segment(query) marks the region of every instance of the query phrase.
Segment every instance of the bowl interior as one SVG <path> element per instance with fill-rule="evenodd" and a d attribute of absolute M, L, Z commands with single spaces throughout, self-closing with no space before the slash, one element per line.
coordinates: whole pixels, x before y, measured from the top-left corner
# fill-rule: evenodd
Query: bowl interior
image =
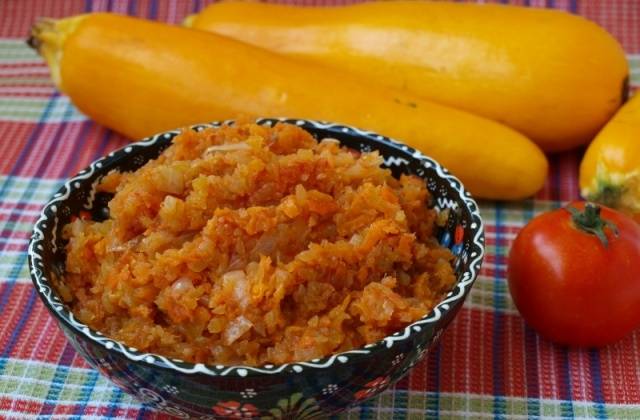
<path fill-rule="evenodd" d="M 107 338 L 78 321 L 59 298 L 53 286 L 54 282 L 64 274 L 64 244 L 61 238 L 61 228 L 82 211 L 89 212 L 94 220 L 104 220 L 108 215 L 108 203 L 113 196 L 96 192 L 97 183 L 111 170 L 134 171 L 159 155 L 180 131 L 176 130 L 156 135 L 113 152 L 95 162 L 65 183 L 44 208 L 35 226 L 29 249 L 29 260 L 32 279 L 44 303 L 66 326 L 111 349 L 122 352 L 133 360 L 140 360 L 185 372 L 195 372 L 218 375 L 245 375 L 253 373 L 276 373 L 292 370 L 298 372 L 297 367 L 324 367 L 337 358 L 358 357 L 375 350 L 376 345 L 390 347 L 396 342 L 407 339 L 423 326 L 437 322 L 462 304 L 479 271 L 483 255 L 484 243 L 482 224 L 477 205 L 459 181 L 436 162 L 410 147 L 380 135 L 343 125 L 314 121 L 282 118 L 256 120 L 260 124 L 272 125 L 281 120 L 300 126 L 319 139 L 329 137 L 337 139 L 344 145 L 363 152 L 378 150 L 384 159 L 384 166 L 389 168 L 396 177 L 402 174 L 414 174 L 424 179 L 432 197 L 432 204 L 437 210 L 449 212 L 446 224 L 438 229 L 437 238 L 442 245 L 450 248 L 455 256 L 454 265 L 457 281 L 453 290 L 425 317 L 377 343 L 358 349 L 312 361 L 277 366 L 267 365 L 259 367 L 235 366 L 208 366 L 167 359 L 162 356 L 143 353 Z M 208 127 L 231 123 L 227 122 L 196 125 L 191 128 L 198 131 Z"/>

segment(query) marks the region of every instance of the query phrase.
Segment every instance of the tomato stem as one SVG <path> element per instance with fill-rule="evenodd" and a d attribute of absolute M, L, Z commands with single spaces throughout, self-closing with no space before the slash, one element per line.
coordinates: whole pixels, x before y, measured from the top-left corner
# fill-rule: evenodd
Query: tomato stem
<path fill-rule="evenodd" d="M 605 232 L 605 228 L 609 228 L 616 238 L 619 233 L 616 225 L 612 222 L 601 217 L 601 207 L 592 203 L 586 203 L 586 204 L 583 212 L 571 206 L 567 206 L 566 209 L 571 213 L 573 222 L 577 228 L 589 234 L 593 234 L 601 241 L 605 248 L 608 246 L 608 239 Z"/>

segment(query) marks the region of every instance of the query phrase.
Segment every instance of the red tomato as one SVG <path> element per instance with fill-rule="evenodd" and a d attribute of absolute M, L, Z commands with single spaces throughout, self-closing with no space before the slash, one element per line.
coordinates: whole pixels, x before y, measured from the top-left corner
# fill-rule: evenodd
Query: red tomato
<path fill-rule="evenodd" d="M 545 337 L 558 343 L 577 346 L 600 347 L 619 340 L 640 325 L 640 225 L 624 214 L 608 208 L 591 204 L 576 202 L 565 208 L 545 213 L 534 218 L 518 234 L 511 249 L 508 262 L 508 282 L 510 291 L 516 306 L 527 323 Z M 570 207 L 578 209 L 573 216 Z"/>

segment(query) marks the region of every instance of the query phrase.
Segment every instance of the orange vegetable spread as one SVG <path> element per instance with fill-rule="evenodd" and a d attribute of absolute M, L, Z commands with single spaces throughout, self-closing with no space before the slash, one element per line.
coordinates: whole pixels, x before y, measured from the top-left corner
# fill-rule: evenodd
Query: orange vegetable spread
<path fill-rule="evenodd" d="M 80 217 L 65 226 L 66 252 L 66 273 L 56 287 L 78 319 L 106 335 L 141 350 L 193 362 L 254 365 L 308 360 L 375 342 L 425 315 L 455 283 L 450 251 L 440 246 L 434 238 L 436 211 L 427 207 L 430 197 L 423 180 L 413 176 L 392 177 L 390 171 L 381 168 L 382 158 L 377 152 L 361 153 L 340 146 L 334 138 L 317 141 L 302 128 L 281 123 L 272 128 L 249 123 L 195 132 L 187 129 L 157 158 L 133 173 L 110 172 L 101 182 L 98 190 L 115 193 L 109 204 L 109 219 L 99 222 Z"/>

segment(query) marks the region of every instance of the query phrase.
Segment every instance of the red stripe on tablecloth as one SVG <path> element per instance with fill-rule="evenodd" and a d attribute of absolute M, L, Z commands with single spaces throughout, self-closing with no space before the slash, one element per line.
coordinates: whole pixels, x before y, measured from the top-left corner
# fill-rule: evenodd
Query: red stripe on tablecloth
<path fill-rule="evenodd" d="M 37 176 L 44 178 L 57 178 L 70 175 L 66 168 L 72 165 L 72 161 L 78 159 L 80 155 L 95 144 L 86 144 L 86 139 L 80 137 L 81 131 L 86 122 L 69 122 L 58 125 L 57 129 L 43 144 L 43 149 L 48 149 L 50 153 L 57 158 L 49 160 L 33 166 L 41 172 Z"/>
<path fill-rule="evenodd" d="M 5 79 L 5 83 L 0 86 L 0 97 L 35 97 L 39 98 L 50 97 L 54 91 L 54 87 L 49 78 L 49 70 L 44 61 L 39 58 L 35 61 L 32 60 L 19 62 L 0 63 L 0 78 Z"/>
<path fill-rule="evenodd" d="M 112 151 L 122 147 L 131 142 L 123 136 L 110 130 L 103 126 L 89 121 L 88 132 L 81 151 L 72 153 L 71 158 L 74 159 L 71 166 L 67 169 L 67 173 L 62 175 L 66 176 L 76 173 L 88 165 L 93 161 L 107 154 Z"/>
<path fill-rule="evenodd" d="M 516 222 L 518 223 L 517 227 L 516 225 L 511 226 L 503 224 L 502 223 L 506 223 L 501 221 L 500 225 L 498 226 L 491 224 L 485 226 L 485 235 L 494 235 L 499 232 L 501 236 L 512 234 L 517 234 L 522 227 L 520 221 Z"/>
<path fill-rule="evenodd" d="M 47 79 L 50 73 L 48 67 L 43 62 L 31 63 L 9 63 L 0 65 L 0 76 L 8 81 L 12 78 L 39 77 L 45 80 L 48 85 L 52 83 Z"/>
<path fill-rule="evenodd" d="M 59 328 L 57 322 L 52 317 L 48 311 L 39 300 L 34 304 L 33 313 L 28 322 L 32 325 L 36 325 L 39 327 L 25 334 L 23 346 L 16 346 L 11 357 L 19 359 L 32 360 L 37 360 L 49 363 L 57 364 L 64 349 L 67 344 L 67 339 Z M 44 346 L 39 349 L 35 349 L 36 346 Z M 89 366 L 83 363 L 83 367 Z M 41 337 L 45 335 L 50 337 Z"/>
<path fill-rule="evenodd" d="M 26 340 L 30 348 L 30 352 L 28 348 L 16 349 L 17 356 L 11 356 L 29 360 L 36 360 L 46 362 L 51 362 L 58 359 L 50 355 L 52 351 L 56 354 L 60 352 L 64 345 L 64 339 L 54 319 L 48 312 L 42 303 L 39 301 L 34 304 L 32 317 L 33 317 L 38 328 L 34 331 L 30 332 Z"/>
<path fill-rule="evenodd" d="M 407 389 L 413 389 L 424 390 L 425 392 L 429 392 L 433 391 L 433 387 L 428 387 L 428 380 L 431 376 L 427 374 L 427 365 L 429 364 L 429 360 L 425 360 L 418 364 L 415 365 L 409 376 L 407 380 Z M 434 359 L 434 352 L 429 354 L 427 359 Z"/>
<path fill-rule="evenodd" d="M 25 210 L 33 212 L 35 211 L 39 212 L 43 205 L 39 204 L 28 204 L 20 203 L 24 207 L 21 207 L 21 211 L 25 211 Z M 14 201 L 4 200 L 0 202 L 0 209 L 11 209 L 15 208 L 18 203 Z"/>
<path fill-rule="evenodd" d="M 68 157 L 68 148 L 77 145 L 75 140 L 81 124 L 80 122 L 63 122 L 59 123 L 48 123 L 44 124 L 42 129 L 24 163 L 17 173 L 19 176 L 58 177 L 63 172 L 61 169 L 66 163 L 66 157 Z M 67 109 L 72 105 L 67 105 Z"/>
<path fill-rule="evenodd" d="M 570 365 L 570 369 L 572 380 L 572 394 L 571 399 L 581 401 L 594 401 L 594 396 L 591 369 L 589 363 L 589 355 L 585 352 L 571 352 L 568 354 Z"/>
<path fill-rule="evenodd" d="M 54 364 L 58 364 L 63 351 L 67 343 L 66 338 L 59 328 L 57 324 L 39 299 L 34 305 L 11 353 L 10 358 L 40 361 Z M 15 311 L 19 313 L 9 318 L 10 322 L 14 318 L 18 318 L 26 301 L 23 289 L 31 287 L 27 284 L 16 284 L 9 299 L 15 299 L 21 306 Z M 13 329 L 7 327 L 0 330 L 0 346 L 4 347 Z M 88 365 L 75 356 L 68 365 L 87 369 Z M 0 319 L 4 320 L 4 314 Z M 10 308 L 4 312 L 12 310 Z"/>
<path fill-rule="evenodd" d="M 34 176 L 39 171 L 38 177 L 44 177 L 59 178 L 64 172 L 63 168 L 67 165 L 71 150 L 80 151 L 84 146 L 77 141 L 77 137 L 84 122 L 61 122 L 63 123 L 46 124 L 37 139 L 32 151 L 29 155 L 26 162 L 18 174 L 22 176 Z M 55 155 L 55 159 L 50 158 Z"/>
<path fill-rule="evenodd" d="M 600 357 L 603 382 L 602 386 L 605 401 L 615 401 L 619 403 L 636 404 L 640 401 L 640 380 L 637 368 L 640 364 L 638 360 L 638 355 L 634 348 L 638 348 L 637 344 L 640 339 L 640 334 L 636 333 L 621 342 L 600 351 Z M 617 379 L 613 382 L 611 378 Z M 630 348 L 633 343 L 634 347 Z"/>
<path fill-rule="evenodd" d="M 575 200 L 579 198 L 577 187 L 577 176 L 581 155 L 573 151 L 548 155 L 549 165 L 549 175 L 546 180 L 543 189 L 534 197 L 539 200 L 553 200 L 568 201 Z"/>
<path fill-rule="evenodd" d="M 504 267 L 499 268 L 501 267 L 492 268 L 484 267 L 482 270 L 482 274 L 488 277 L 494 278 L 495 277 L 505 277 L 507 273 L 507 270 L 505 265 Z"/>
<path fill-rule="evenodd" d="M 49 172 L 45 176 L 55 178 L 59 176 L 68 176 L 76 173 L 87 166 L 93 161 L 103 156 L 116 149 L 123 147 L 130 141 L 118 134 L 111 131 L 105 127 L 91 121 L 85 121 L 78 133 L 81 138 L 75 139 L 70 137 L 69 146 L 66 156 L 61 159 L 66 162 L 65 166 L 57 168 L 60 172 Z"/>
<path fill-rule="evenodd" d="M 559 168 L 558 172 L 561 174 L 558 180 L 558 184 L 559 190 L 564 194 L 559 198 L 563 201 L 567 201 L 578 200 L 580 197 L 578 185 L 578 170 L 581 159 L 581 154 L 576 153 L 574 150 L 570 152 L 567 152 L 560 155 L 558 164 Z"/>
<path fill-rule="evenodd" d="M 0 75 L 7 77 L 23 78 L 26 76 L 36 75 L 41 76 L 49 76 L 49 68 L 42 59 L 38 57 L 35 61 L 4 62 L 0 62 Z M 52 82 L 48 83 L 52 85 Z"/>
<path fill-rule="evenodd" d="M 539 391 L 539 389 L 531 390 L 527 389 L 527 374 L 532 375 L 532 373 L 527 371 L 527 360 L 526 356 L 527 350 L 527 344 L 525 340 L 525 325 L 520 317 L 512 316 L 504 316 L 504 333 L 502 344 L 504 348 L 506 359 L 504 363 L 505 391 L 506 395 L 515 395 L 526 396 L 530 394 L 535 396 Z"/>
<path fill-rule="evenodd" d="M 27 224 L 35 222 L 40 213 L 42 206 L 41 204 L 34 204 L 26 207 L 23 202 L 12 202 L 6 201 L 0 204 L 0 221 L 5 222 L 16 222 L 27 223 Z M 7 239 L 9 236 L 4 236 L 0 235 L 1 238 Z"/>
<path fill-rule="evenodd" d="M 14 214 L 0 213 L 0 222 L 21 223 L 27 224 L 29 225 L 34 223 L 38 217 L 37 214 L 24 214 L 21 212 Z M 0 238 L 6 239 L 9 237 L 9 233 L 3 232 L 4 231 L 9 231 L 10 229 L 5 229 L 0 232 Z M 13 236 L 13 238 L 25 239 L 24 233 L 22 233 L 19 235 Z M 29 231 L 26 235 L 26 239 L 29 239 L 30 233 Z"/>
<path fill-rule="evenodd" d="M 15 169 L 13 175 L 27 177 L 37 176 L 41 178 L 58 179 L 66 177 L 78 172 L 94 160 L 113 150 L 124 146 L 128 141 L 122 136 L 115 133 L 107 133 L 107 128 L 90 121 L 72 121 L 70 122 L 46 123 L 39 126 L 37 123 L 22 123 L 14 122 L 0 124 L 0 151 L 3 157 L 0 161 L 0 174 L 9 174 L 12 170 L 30 135 L 35 130 L 40 130 L 31 147 L 31 152 L 24 157 L 21 166 Z M 84 136 L 80 137 L 84 131 Z"/>
<path fill-rule="evenodd" d="M 7 244 L 3 247 L 1 247 L 3 251 L 8 252 L 23 252 L 27 250 L 27 245 L 26 243 L 22 244 L 8 243 L 10 244 Z"/>
<path fill-rule="evenodd" d="M 22 399 L 18 397 L 13 399 L 5 396 L 0 396 L 0 412 L 7 411 L 19 412 L 23 415 L 31 414 L 36 415 L 39 413 L 44 405 L 44 401 Z M 106 416 L 111 409 L 108 402 L 98 405 L 89 402 L 80 415 L 89 416 Z M 66 404 L 57 402 L 52 414 L 60 416 L 64 415 L 69 416 L 75 413 L 77 406 L 76 404 Z M 111 413 L 113 417 L 124 418 L 136 418 L 139 409 L 131 407 L 129 408 L 117 408 Z M 172 417 L 156 413 L 151 412 L 149 416 L 143 418 L 164 419 L 172 419 Z"/>
<path fill-rule="evenodd" d="M 489 263 L 490 264 L 502 264 L 506 265 L 506 262 L 504 256 L 497 257 L 494 253 L 489 255 L 485 255 L 483 262 L 483 264 Z M 484 270 L 483 273 L 484 275 Z M 485 274 L 488 275 L 490 274 Z"/>
<path fill-rule="evenodd" d="M 474 309 L 463 309 L 442 338 L 442 355 L 440 359 L 440 392 L 468 392 L 489 395 L 493 393 L 492 371 L 493 359 L 496 355 L 489 351 L 492 345 L 494 312 Z M 539 393 L 541 398 L 560 399 L 562 396 L 558 386 L 562 374 L 560 365 L 564 349 L 543 339 L 539 340 L 539 365 L 528 366 L 526 362 L 525 325 L 519 315 L 503 314 L 504 322 L 504 333 L 500 341 L 505 367 L 504 386 L 505 396 L 525 397 Z M 640 334 L 637 332 L 616 345 L 601 351 L 602 367 L 605 400 L 610 403 L 637 403 L 640 397 L 637 392 L 640 388 L 636 370 L 637 360 L 625 360 L 631 358 L 635 347 L 634 340 L 638 340 Z M 573 392 L 571 398 L 581 401 L 590 401 L 594 399 L 593 385 L 589 379 L 591 375 L 587 350 L 570 350 L 569 355 L 569 371 Z M 539 376 L 540 390 L 527 389 L 526 377 L 530 368 L 535 368 Z M 419 391 L 424 382 L 411 380 L 410 385 Z M 417 374 L 422 375 L 422 371 L 418 369 Z M 423 370 L 427 362 L 421 364 Z"/>
<path fill-rule="evenodd" d="M 46 1 L 28 0 L 26 1 L 6 1 L 0 2 L 0 4 L 4 6 L 4 10 L 0 9 L 0 16 L 6 16 L 2 25 L 0 25 L 0 37 L 16 37 L 21 38 L 26 37 L 32 24 L 39 18 L 46 17 L 51 17 L 55 18 L 68 16 L 83 12 L 84 0 Z"/>
<path fill-rule="evenodd" d="M 22 329 L 27 333 L 20 333 L 15 341 L 14 346 L 10 354 L 11 358 L 19 358 L 18 354 L 22 353 L 26 355 L 25 359 L 31 356 L 34 337 L 39 338 L 39 334 L 45 333 L 54 334 L 56 339 L 51 342 L 50 354 L 52 356 L 44 361 L 57 365 L 61 365 L 61 356 L 63 355 L 65 347 L 69 344 L 62 334 L 59 330 L 55 330 L 51 324 L 48 331 L 42 331 L 40 328 L 44 319 L 42 312 L 40 317 L 29 315 Z M 38 304 L 44 306 L 37 300 L 34 305 Z"/>
<path fill-rule="evenodd" d="M 60 126 L 60 123 L 47 122 L 49 123 L 41 122 L 43 123 L 34 124 L 34 128 L 29 137 L 30 142 L 28 151 L 25 146 L 20 149 L 21 159 L 17 159 L 11 162 L 11 174 L 19 176 L 34 176 L 38 170 L 40 166 L 50 159 L 48 152 L 50 140 Z M 59 97 L 55 96 L 50 101 L 57 101 Z M 53 108 L 55 104 L 48 105 Z"/>
<path fill-rule="evenodd" d="M 91 161 L 95 160 L 97 152 L 102 146 L 104 134 L 108 129 L 90 120 L 86 120 L 79 125 L 77 137 L 70 137 L 67 142 L 69 147 L 65 148 L 65 153 L 60 159 L 65 162 L 64 166 L 60 168 L 59 176 L 68 176 L 76 173 L 88 165 Z M 105 150 L 103 156 L 111 150 Z M 55 177 L 57 174 L 47 174 Z"/>
<path fill-rule="evenodd" d="M 3 278 L 0 284 L 0 293 L 5 291 L 5 289 L 10 288 L 6 306 L 0 315 L 0 349 L 6 349 L 9 342 L 21 317 L 26 309 L 29 297 L 34 288 L 29 284 L 9 284 Z M 18 334 L 17 341 L 29 331 L 24 328 L 16 334 Z M 27 322 L 34 317 L 31 312 L 28 316 Z M 18 347 L 14 346 L 14 351 Z M 13 351 L 9 356 L 12 357 Z"/>
<path fill-rule="evenodd" d="M 55 89 L 51 86 L 47 86 L 35 84 L 17 84 L 9 86 L 0 86 L 0 96 L 10 98 L 10 97 L 29 98 L 48 98 L 54 93 Z"/>
<path fill-rule="evenodd" d="M 38 124 L 36 123 L 10 122 L 3 122 L 0 126 L 0 154 L 3 158 L 0 158 L 0 174 L 9 174 L 13 167 L 17 158 L 26 144 L 30 135 L 36 128 Z"/>
<path fill-rule="evenodd" d="M 13 397 L 0 396 L 0 412 L 10 411 L 19 412 L 24 415 L 30 414 L 34 415 L 38 413 L 43 405 L 43 401 L 26 400 L 19 398 Z"/>
<path fill-rule="evenodd" d="M 30 237 L 30 232 L 20 231 L 15 230 L 7 228 L 0 230 L 0 237 L 4 240 L 14 241 L 18 242 L 21 240 L 28 240 Z M 36 219 L 32 217 L 27 217 L 25 218 L 21 216 L 17 215 L 12 217 L 6 217 L 5 220 L 18 221 L 18 219 L 22 219 L 23 221 L 32 220 Z M 0 215 L 0 221 L 2 221 L 2 215 Z"/>
<path fill-rule="evenodd" d="M 472 317 L 470 311 L 463 309 L 458 315 L 461 322 L 454 322 L 448 331 L 443 335 L 441 347 L 441 354 L 439 366 L 441 387 L 440 391 L 447 389 L 481 389 L 485 387 L 480 378 L 491 376 L 491 368 L 489 364 L 489 370 L 485 372 L 485 365 L 482 361 L 484 356 L 480 350 L 472 354 L 469 350 L 472 345 L 471 340 L 476 340 L 472 333 L 479 326 L 483 312 L 476 312 Z M 474 363 L 476 370 L 472 371 L 464 367 L 464 363 Z M 423 374 L 428 378 L 430 374 L 427 369 Z M 491 389 L 490 383 L 486 388 Z M 447 355 L 448 350 L 453 353 Z M 439 391 L 435 388 L 434 392 Z"/>
<path fill-rule="evenodd" d="M 579 5 L 578 10 L 581 15 L 596 21 L 607 29 L 623 44 L 624 48 L 627 53 L 640 53 L 640 28 L 638 24 L 638 18 L 640 15 L 640 3 L 636 0 L 598 0 L 596 1 L 578 1 Z"/>

